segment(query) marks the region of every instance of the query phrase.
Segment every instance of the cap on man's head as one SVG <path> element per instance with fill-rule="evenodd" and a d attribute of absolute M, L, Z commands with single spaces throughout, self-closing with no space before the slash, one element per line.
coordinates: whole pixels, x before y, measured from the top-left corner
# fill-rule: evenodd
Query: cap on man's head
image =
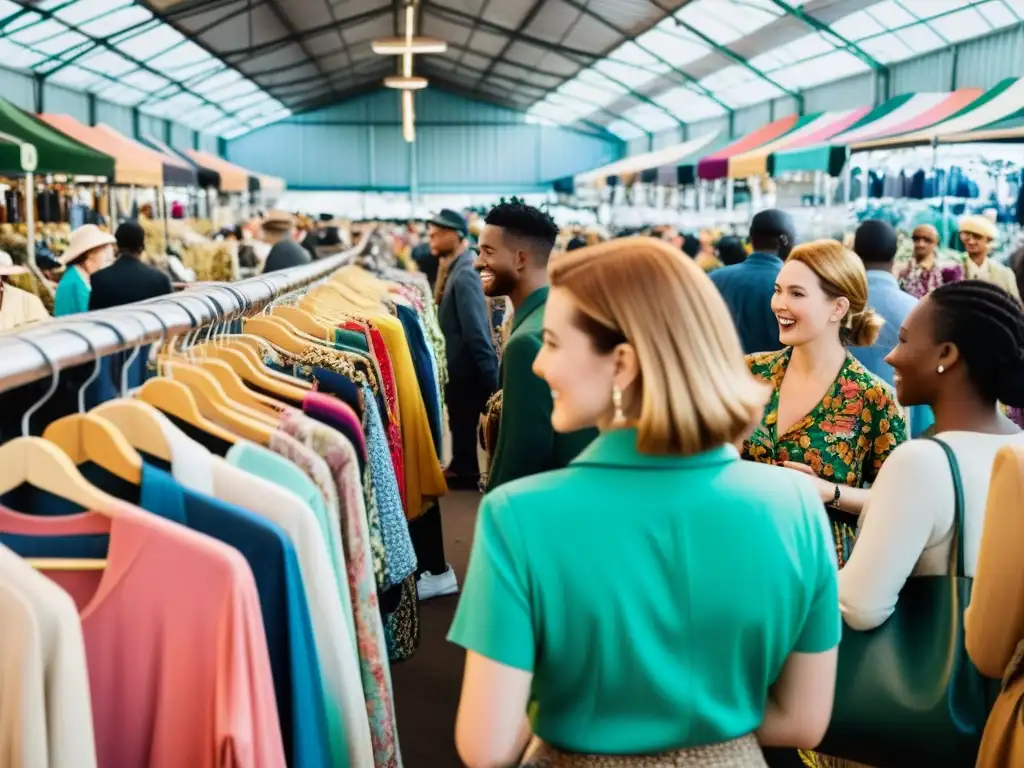
<path fill-rule="evenodd" d="M 135 221 L 125 221 L 119 225 L 115 233 L 115 239 L 119 251 L 134 254 L 143 252 L 145 249 L 145 231 L 141 225 Z"/>
<path fill-rule="evenodd" d="M 898 240 L 896 231 L 891 225 L 884 221 L 878 220 L 866 220 L 858 228 L 854 237 L 853 251 L 866 263 L 886 263 L 894 260 L 898 249 Z"/>
<path fill-rule="evenodd" d="M 970 233 L 987 239 L 991 241 L 998 239 L 999 231 L 995 224 L 988 217 L 979 215 L 968 215 L 961 218 L 959 222 L 959 229 L 961 233 Z"/>
<path fill-rule="evenodd" d="M 261 222 L 261 226 L 264 230 L 278 232 L 286 232 L 291 230 L 295 223 L 295 219 L 293 215 L 287 211 L 277 210 L 271 210 Z"/>
<path fill-rule="evenodd" d="M 795 244 L 796 234 L 794 222 L 789 214 L 777 209 L 769 209 L 758 212 L 752 219 L 749 232 L 750 240 L 760 242 L 766 239 L 778 239 L 785 237 L 791 246 Z"/>
<path fill-rule="evenodd" d="M 465 238 L 468 231 L 468 225 L 465 218 L 456 211 L 449 209 L 442 209 L 432 218 L 428 220 L 428 223 L 438 227 L 455 231 Z"/>

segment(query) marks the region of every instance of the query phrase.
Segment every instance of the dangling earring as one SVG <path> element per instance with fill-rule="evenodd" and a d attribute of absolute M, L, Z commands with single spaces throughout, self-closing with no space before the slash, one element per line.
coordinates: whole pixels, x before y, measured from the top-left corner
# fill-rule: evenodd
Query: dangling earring
<path fill-rule="evenodd" d="M 940 364 L 937 369 L 937 373 L 940 375 L 944 374 L 945 369 L 944 365 Z"/>
<path fill-rule="evenodd" d="M 625 416 L 623 410 L 623 393 L 617 386 L 613 386 L 612 395 L 612 399 L 614 411 L 613 422 L 614 425 L 622 425 L 625 421 Z"/>

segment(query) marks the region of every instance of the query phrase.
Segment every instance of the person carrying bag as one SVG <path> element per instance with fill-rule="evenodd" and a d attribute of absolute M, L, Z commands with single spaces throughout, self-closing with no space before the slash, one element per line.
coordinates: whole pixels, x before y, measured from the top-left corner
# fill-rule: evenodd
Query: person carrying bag
<path fill-rule="evenodd" d="M 973 579 L 964 572 L 964 494 L 959 464 L 951 448 L 940 439 L 930 438 L 945 451 L 952 476 L 955 498 L 952 544 L 947 575 L 908 578 L 891 617 L 876 630 L 861 632 L 844 627 L 839 656 L 835 702 L 831 722 L 817 753 L 881 768 L 916 765 L 974 766 L 991 699 L 990 687 L 967 656 L 964 639 L 964 612 L 970 600 Z"/>

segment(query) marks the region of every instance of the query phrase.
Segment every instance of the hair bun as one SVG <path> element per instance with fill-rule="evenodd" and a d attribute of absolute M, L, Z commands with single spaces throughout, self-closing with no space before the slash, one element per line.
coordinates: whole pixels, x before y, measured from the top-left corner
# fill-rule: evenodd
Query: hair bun
<path fill-rule="evenodd" d="M 864 347 L 873 345 L 886 321 L 871 308 L 867 308 L 860 312 L 849 316 L 849 323 L 847 331 L 847 341 L 851 346 Z"/>
<path fill-rule="evenodd" d="M 1018 408 L 1024 408 L 1024 361 L 1019 358 L 1003 367 L 996 383 L 996 394 L 999 401 L 1005 405 Z"/>

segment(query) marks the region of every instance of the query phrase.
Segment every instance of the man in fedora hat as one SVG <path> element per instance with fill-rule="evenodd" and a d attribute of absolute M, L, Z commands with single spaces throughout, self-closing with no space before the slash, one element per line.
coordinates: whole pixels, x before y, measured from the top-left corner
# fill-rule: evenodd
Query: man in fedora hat
<path fill-rule="evenodd" d="M 428 222 L 430 250 L 440 263 L 435 298 L 439 305 L 438 322 L 445 337 L 449 379 L 445 399 L 449 410 L 453 455 L 449 471 L 451 488 L 476 488 L 479 478 L 479 467 L 476 452 L 476 431 L 478 420 L 489 398 L 498 388 L 498 362 L 493 343 L 488 307 L 480 277 L 474 267 L 475 254 L 467 245 L 467 221 L 454 210 L 444 209 Z"/>
<path fill-rule="evenodd" d="M 114 236 L 91 224 L 86 224 L 73 231 L 67 248 L 61 256 L 60 261 L 66 268 L 56 290 L 54 304 L 54 315 L 58 317 L 87 312 L 89 308 L 92 275 L 112 262 L 116 240 Z"/>
<path fill-rule="evenodd" d="M 264 266 L 263 273 L 267 273 L 310 263 L 312 259 L 311 255 L 292 238 L 295 225 L 294 217 L 288 212 L 277 210 L 271 210 L 261 222 L 263 239 L 271 248 Z"/>

